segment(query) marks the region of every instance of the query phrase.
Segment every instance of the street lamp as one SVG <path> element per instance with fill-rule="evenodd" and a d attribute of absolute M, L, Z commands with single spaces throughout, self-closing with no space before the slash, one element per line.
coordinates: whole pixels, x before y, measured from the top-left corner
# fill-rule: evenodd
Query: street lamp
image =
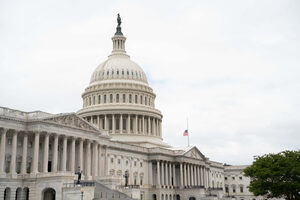
<path fill-rule="evenodd" d="M 84 190 L 84 188 L 81 188 L 81 200 L 83 200 Z"/>

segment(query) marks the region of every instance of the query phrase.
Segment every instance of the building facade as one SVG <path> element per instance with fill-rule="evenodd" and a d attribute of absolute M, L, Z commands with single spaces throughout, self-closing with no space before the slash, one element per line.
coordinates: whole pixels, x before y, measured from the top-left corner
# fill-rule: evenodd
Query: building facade
<path fill-rule="evenodd" d="M 252 199 L 251 195 L 246 188 L 249 181 L 244 178 L 242 191 L 240 184 L 228 182 L 231 176 L 238 176 L 235 167 L 227 167 L 220 163 L 211 161 L 194 146 L 183 149 L 174 148 L 163 141 L 162 130 L 162 120 L 163 116 L 159 110 L 155 108 L 155 94 L 148 84 L 146 75 L 142 68 L 130 59 L 125 50 L 125 39 L 120 26 L 119 20 L 117 30 L 112 38 L 113 49 L 107 60 L 100 64 L 95 70 L 91 77 L 90 83 L 82 95 L 83 107 L 75 113 L 52 114 L 40 111 L 26 112 L 0 107 L 0 199 L 44 200 L 61 199 L 65 200 L 82 199 L 103 199 L 180 200 L 221 199 L 234 196 L 240 200 Z M 236 191 L 240 191 L 239 195 L 233 193 L 233 184 Z M 79 173 L 82 181 L 76 182 Z"/>

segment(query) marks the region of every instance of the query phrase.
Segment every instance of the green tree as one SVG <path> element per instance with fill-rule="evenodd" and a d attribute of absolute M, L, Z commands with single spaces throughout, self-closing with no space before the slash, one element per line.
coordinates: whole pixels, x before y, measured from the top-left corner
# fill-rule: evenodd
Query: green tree
<path fill-rule="evenodd" d="M 290 200 L 300 200 L 300 150 L 296 151 L 284 151 L 277 154 L 268 154 L 261 156 L 255 157 L 252 165 L 248 167 L 244 170 L 245 176 L 249 176 L 251 180 L 250 184 L 249 189 L 255 196 L 264 195 L 268 198 L 284 198 Z"/>

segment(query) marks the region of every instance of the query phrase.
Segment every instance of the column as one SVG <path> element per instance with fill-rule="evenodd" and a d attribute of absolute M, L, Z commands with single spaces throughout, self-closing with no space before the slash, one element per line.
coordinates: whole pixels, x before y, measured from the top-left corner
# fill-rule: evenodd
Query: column
<path fill-rule="evenodd" d="M 10 171 L 11 174 L 16 174 L 16 159 L 17 143 L 17 133 L 15 130 L 13 133 L 12 148 L 11 158 Z"/>
<path fill-rule="evenodd" d="M 116 115 L 112 114 L 112 134 L 115 134 L 116 127 L 115 120 L 115 116 Z"/>
<path fill-rule="evenodd" d="M 159 124 L 159 134 L 161 137 L 162 134 L 162 130 L 161 121 Z"/>
<path fill-rule="evenodd" d="M 164 163 L 162 160 L 161 165 L 161 180 L 162 178 L 161 183 L 164 188 L 165 184 L 165 180 L 164 167 Z"/>
<path fill-rule="evenodd" d="M 98 144 L 98 176 L 101 176 L 102 175 L 101 170 L 101 146 L 102 145 Z"/>
<path fill-rule="evenodd" d="M 101 116 L 97 115 L 97 125 L 99 129 L 101 129 L 100 124 L 100 117 Z"/>
<path fill-rule="evenodd" d="M 170 162 L 168 168 L 169 166 L 169 184 L 170 188 L 173 186 L 172 181 L 172 173 L 173 175 L 172 170 L 172 165 Z"/>
<path fill-rule="evenodd" d="M 174 162 L 173 167 L 173 184 L 174 188 L 177 186 L 176 181 L 176 166 Z"/>
<path fill-rule="evenodd" d="M 49 135 L 47 132 L 44 137 L 44 143 L 43 158 L 43 171 L 44 173 L 48 172 L 48 164 L 49 148 Z"/>
<path fill-rule="evenodd" d="M 149 115 L 148 117 L 148 135 L 151 135 L 151 125 L 149 124 L 151 124 Z"/>
<path fill-rule="evenodd" d="M 206 171 L 204 166 L 203 168 L 203 182 L 204 180 L 203 184 L 204 182 L 204 187 L 207 188 L 206 175 Z"/>
<path fill-rule="evenodd" d="M 3 129 L 2 131 L 1 138 L 0 156 L 0 174 L 5 173 L 4 169 L 5 163 L 6 146 L 6 137 L 7 129 Z"/>
<path fill-rule="evenodd" d="M 156 135 L 155 130 L 155 120 L 157 119 L 153 118 L 152 123 L 152 135 L 156 136 L 154 135 Z"/>
<path fill-rule="evenodd" d="M 130 123 L 131 125 L 130 120 L 130 116 L 128 113 L 127 122 L 127 134 L 130 134 Z"/>
<path fill-rule="evenodd" d="M 191 182 L 190 175 L 191 175 L 190 172 L 190 164 L 187 164 L 187 186 L 191 186 Z"/>
<path fill-rule="evenodd" d="M 160 179 L 161 178 L 160 173 L 160 163 L 161 162 L 157 161 L 157 187 L 160 187 L 161 184 Z"/>
<path fill-rule="evenodd" d="M 119 129 L 121 135 L 123 132 L 123 117 L 121 113 L 120 118 Z"/>
<path fill-rule="evenodd" d="M 64 136 L 63 141 L 63 147 L 62 160 L 62 164 L 61 171 L 66 171 L 67 152 L 67 136 Z"/>
<path fill-rule="evenodd" d="M 185 162 L 183 168 L 184 166 L 184 187 L 187 187 L 188 186 L 187 181 L 187 165 Z"/>
<path fill-rule="evenodd" d="M 83 139 L 80 139 L 79 144 L 79 151 L 78 164 L 80 168 L 80 171 L 83 171 Z"/>
<path fill-rule="evenodd" d="M 207 177 L 208 187 L 211 187 L 210 179 L 209 168 L 207 168 Z"/>
<path fill-rule="evenodd" d="M 92 174 L 95 178 L 95 176 L 98 176 L 98 149 L 97 147 L 98 145 L 95 141 L 93 144 L 93 155 L 92 166 L 93 166 L 92 168 L 93 172 L 92 170 Z"/>
<path fill-rule="evenodd" d="M 108 131 L 106 130 L 108 130 L 107 121 L 107 115 L 105 113 L 104 118 L 105 116 L 104 121 L 104 130 Z"/>
<path fill-rule="evenodd" d="M 74 173 L 75 173 L 75 153 L 76 155 L 75 148 L 75 143 L 76 141 L 74 137 L 72 137 L 71 140 L 71 148 L 70 163 L 70 171 Z"/>
<path fill-rule="evenodd" d="M 33 173 L 37 173 L 38 171 L 38 165 L 39 149 L 39 132 L 36 132 L 35 135 L 34 144 L 33 157 L 32 168 L 31 172 Z"/>
<path fill-rule="evenodd" d="M 169 180 L 168 175 L 169 177 L 168 170 L 168 164 L 169 163 L 165 162 L 165 184 L 167 189 L 169 185 Z"/>
<path fill-rule="evenodd" d="M 191 170 L 192 174 L 191 172 L 192 182 L 192 186 L 195 186 L 195 169 L 194 165 L 191 165 Z"/>
<path fill-rule="evenodd" d="M 199 187 L 201 185 L 201 181 L 200 170 L 200 166 L 197 166 L 197 182 Z"/>
<path fill-rule="evenodd" d="M 58 154 L 58 136 L 56 133 L 54 136 L 53 154 L 52 167 L 52 171 L 55 172 L 57 172 L 57 168 Z"/>
<path fill-rule="evenodd" d="M 148 178 L 150 186 L 152 187 L 153 184 L 152 175 L 153 177 L 152 172 L 152 163 L 153 162 L 149 161 L 148 166 Z"/>
<path fill-rule="evenodd" d="M 87 178 L 90 179 L 91 173 L 91 143 L 88 139 L 87 141 L 87 147 L 86 145 L 87 150 L 86 148 L 87 156 L 87 162 L 86 164 L 87 168 L 86 173 L 87 171 Z"/>
<path fill-rule="evenodd" d="M 21 170 L 21 174 L 26 174 L 27 160 L 27 149 L 28 141 L 28 137 L 27 133 L 24 133 L 23 141 L 22 156 Z"/>
<path fill-rule="evenodd" d="M 183 165 L 180 161 L 180 186 L 182 189 L 184 185 L 183 178 Z"/>
<path fill-rule="evenodd" d="M 138 134 L 138 115 L 135 115 L 135 134 Z"/>
<path fill-rule="evenodd" d="M 142 133 L 144 136 L 146 132 L 145 131 L 145 116 L 143 116 L 142 119 Z"/>

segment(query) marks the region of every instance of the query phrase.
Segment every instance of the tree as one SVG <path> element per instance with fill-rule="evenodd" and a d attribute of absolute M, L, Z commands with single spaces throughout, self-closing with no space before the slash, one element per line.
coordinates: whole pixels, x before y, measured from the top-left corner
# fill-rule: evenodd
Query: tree
<path fill-rule="evenodd" d="M 251 178 L 249 189 L 255 196 L 263 195 L 269 198 L 284 198 L 288 200 L 300 200 L 300 150 L 296 151 L 284 151 L 277 154 L 267 154 L 262 156 L 254 157 L 254 161 L 252 165 L 248 167 L 244 170 L 245 175 Z"/>

